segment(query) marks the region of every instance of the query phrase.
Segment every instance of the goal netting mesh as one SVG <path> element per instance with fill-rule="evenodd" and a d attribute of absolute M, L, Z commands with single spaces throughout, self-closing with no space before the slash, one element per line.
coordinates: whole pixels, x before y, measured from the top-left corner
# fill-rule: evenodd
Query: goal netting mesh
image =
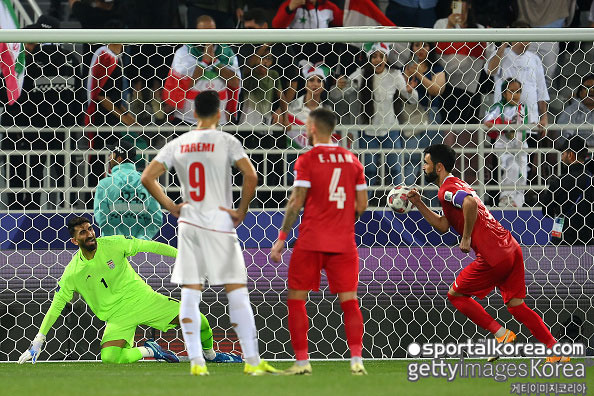
<path fill-rule="evenodd" d="M 71 215 L 95 215 L 98 182 L 110 175 L 110 145 L 126 140 L 137 148 L 136 167 L 140 172 L 166 142 L 190 129 L 194 120 L 192 100 L 200 90 L 217 90 L 221 99 L 222 129 L 240 139 L 258 170 L 259 186 L 250 212 L 238 231 L 249 277 L 249 288 L 263 356 L 271 360 L 293 357 L 287 328 L 286 283 L 290 248 L 279 265 L 267 257 L 278 231 L 293 180 L 292 168 L 298 155 L 308 149 L 303 127 L 309 111 L 320 106 L 335 110 L 340 120 L 333 137 L 337 143 L 354 151 L 364 163 L 369 188 L 370 208 L 355 225 L 361 265 L 359 293 L 365 325 L 364 358 L 404 358 L 410 342 L 453 342 L 488 335 L 454 310 L 444 298 L 455 277 L 475 256 L 460 251 L 455 233 L 436 234 L 417 211 L 398 216 L 386 208 L 385 195 L 397 184 L 418 185 L 426 202 L 439 211 L 436 186 L 425 183 L 422 168 L 422 150 L 433 142 L 453 144 L 459 156 L 454 173 L 469 182 L 494 214 L 522 245 L 526 265 L 527 303 L 539 312 L 556 337 L 583 343 L 593 352 L 594 247 L 581 240 L 560 246 L 550 242 L 554 216 L 543 214 L 543 196 L 552 177 L 567 172 L 557 145 L 577 133 L 593 146 L 594 87 L 592 42 L 565 36 L 571 42 L 531 42 L 523 53 L 513 42 L 525 40 L 532 28 L 508 38 L 494 34 L 492 40 L 512 42 L 506 49 L 467 33 L 463 42 L 446 33 L 431 40 L 424 30 L 406 30 L 408 43 L 403 41 L 398 30 L 333 31 L 336 42 L 300 43 L 300 33 L 294 32 L 291 44 L 274 41 L 283 35 L 269 34 L 265 44 L 252 44 L 254 32 L 238 31 L 227 40 L 244 44 L 214 44 L 191 32 L 176 42 L 207 41 L 200 44 L 104 44 L 76 43 L 68 33 L 46 39 L 52 43 L 3 44 L 0 124 L 0 361 L 15 361 L 35 336 L 64 269 L 75 251 L 64 222 Z M 50 331 L 42 360 L 98 360 L 103 326 L 77 294 Z M 143 236 L 176 246 L 176 218 L 163 212 L 162 224 L 146 213 L 146 197 L 124 190 L 94 216 L 97 233 L 119 232 Z M 311 324 L 309 339 L 312 358 L 343 358 L 349 356 L 338 302 L 323 276 L 320 292 L 312 292 L 307 307 Z M 223 351 L 241 350 L 226 313 L 226 297 L 221 287 L 207 287 L 200 307 L 213 328 L 216 348 Z M 143 253 L 129 259 L 134 268 L 156 292 L 179 298 L 181 289 L 169 282 L 173 260 Z M 523 339 L 531 338 L 505 308 L 497 290 L 482 301 L 488 312 Z M 164 333 L 140 326 L 135 341 L 151 337 L 175 352 L 183 353 L 181 334 L 174 330 Z M 577 199 L 567 191 L 565 199 L 583 218 L 580 228 L 593 232 L 591 196 L 584 189 Z M 172 199 L 179 199 L 179 185 L 174 173 L 160 179 Z M 241 179 L 234 174 L 234 200 L 238 202 Z M 117 39 L 133 42 L 124 30 Z M 166 41 L 154 31 L 154 42 Z M 289 239 L 289 247 L 295 242 L 296 232 Z M 105 40 L 101 34 L 88 42 Z"/>

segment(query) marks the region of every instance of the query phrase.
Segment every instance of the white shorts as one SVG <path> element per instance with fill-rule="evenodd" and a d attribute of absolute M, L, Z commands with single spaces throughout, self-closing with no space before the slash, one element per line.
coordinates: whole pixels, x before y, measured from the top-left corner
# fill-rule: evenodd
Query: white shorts
<path fill-rule="evenodd" d="M 204 285 L 206 280 L 211 285 L 236 284 L 247 284 L 247 272 L 244 260 L 236 234 L 210 230 L 181 221 L 178 224 L 178 251 L 170 282 L 180 284 L 200 284 Z"/>

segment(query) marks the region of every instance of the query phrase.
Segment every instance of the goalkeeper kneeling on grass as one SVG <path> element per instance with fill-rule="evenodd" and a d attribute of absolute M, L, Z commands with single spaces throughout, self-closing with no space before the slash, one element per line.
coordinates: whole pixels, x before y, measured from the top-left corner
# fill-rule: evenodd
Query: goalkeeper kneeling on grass
<path fill-rule="evenodd" d="M 146 357 L 151 357 L 169 362 L 179 362 L 179 358 L 173 353 L 163 349 L 153 340 L 146 341 L 143 347 L 133 347 L 137 325 L 147 325 L 162 331 L 166 331 L 179 325 L 179 301 L 156 292 L 137 274 L 128 262 L 127 257 L 135 255 L 140 252 L 147 252 L 172 257 L 177 256 L 177 249 L 162 243 L 118 236 L 97 238 L 89 219 L 82 217 L 74 217 L 68 221 L 68 229 L 72 238 L 71 241 L 80 248 L 65 269 L 50 307 L 30 348 L 21 355 L 18 362 L 22 364 L 30 360 L 35 364 L 43 347 L 48 331 L 58 318 L 66 304 L 71 300 L 75 291 L 81 294 L 92 311 L 101 320 L 105 321 L 106 325 L 101 343 L 101 360 L 106 363 L 131 363 Z M 206 318 L 201 314 L 201 337 L 205 361 L 216 362 L 242 362 L 241 358 L 236 355 L 213 351 L 213 342 L 212 331 Z"/>

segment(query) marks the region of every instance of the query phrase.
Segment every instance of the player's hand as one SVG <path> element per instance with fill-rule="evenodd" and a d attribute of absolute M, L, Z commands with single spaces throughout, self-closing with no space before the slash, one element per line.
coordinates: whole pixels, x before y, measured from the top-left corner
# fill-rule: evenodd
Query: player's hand
<path fill-rule="evenodd" d="M 422 202 L 421 200 L 421 196 L 417 189 L 415 188 L 413 188 L 407 195 L 408 200 L 416 207 L 418 204 Z"/>
<path fill-rule="evenodd" d="M 176 204 L 172 207 L 169 210 L 171 214 L 177 218 L 179 218 L 181 214 L 181 208 L 189 203 L 187 202 L 183 202 L 179 204 Z"/>
<path fill-rule="evenodd" d="M 279 240 L 277 240 L 274 244 L 270 252 L 270 256 L 273 261 L 276 262 L 280 262 L 281 260 L 281 255 L 284 249 L 285 243 L 285 241 Z"/>
<path fill-rule="evenodd" d="M 19 364 L 22 364 L 32 359 L 32 363 L 35 364 L 39 355 L 43 349 L 43 345 L 46 339 L 46 337 L 39 332 L 31 344 L 30 348 L 21 355 L 18 361 Z"/>
<path fill-rule="evenodd" d="M 226 208 L 219 205 L 219 209 L 224 211 L 228 213 L 233 221 L 234 227 L 238 227 L 242 222 L 246 216 L 246 213 L 238 210 Z"/>
<path fill-rule="evenodd" d="M 291 9 L 293 11 L 298 8 L 306 4 L 306 0 L 291 0 L 288 6 L 290 10 Z"/>
<path fill-rule="evenodd" d="M 471 237 L 462 237 L 461 241 L 459 246 L 462 252 L 467 253 L 469 253 L 471 248 Z"/>

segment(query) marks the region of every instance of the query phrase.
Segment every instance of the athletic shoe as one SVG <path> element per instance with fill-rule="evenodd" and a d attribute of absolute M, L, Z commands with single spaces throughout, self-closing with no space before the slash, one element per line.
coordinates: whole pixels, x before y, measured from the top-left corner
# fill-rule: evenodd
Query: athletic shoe
<path fill-rule="evenodd" d="M 216 356 L 211 360 L 205 358 L 206 362 L 213 363 L 242 363 L 243 359 L 239 355 L 228 353 L 220 352 L 216 352 Z"/>
<path fill-rule="evenodd" d="M 516 341 L 516 335 L 514 332 L 510 330 L 506 330 L 506 331 L 503 336 L 499 337 L 495 337 L 498 343 L 512 343 Z M 500 356 L 495 356 L 487 358 L 487 362 L 493 362 L 500 358 L 498 357 Z"/>
<path fill-rule="evenodd" d="M 355 364 L 351 364 L 351 374 L 354 375 L 359 376 L 366 375 L 368 374 L 362 363 L 353 363 Z"/>
<path fill-rule="evenodd" d="M 310 362 L 305 365 L 299 365 L 295 364 L 289 368 L 282 371 L 282 375 L 308 375 L 306 376 L 312 375 L 312 368 Z"/>
<path fill-rule="evenodd" d="M 280 371 L 271 366 L 267 361 L 261 360 L 260 364 L 256 366 L 251 365 L 245 362 L 244 371 L 245 374 L 255 376 L 259 376 L 269 374 L 278 374 Z"/>
<path fill-rule="evenodd" d="M 204 365 L 205 366 L 197 365 L 191 365 L 191 375 L 196 376 L 208 376 L 209 374 L 207 367 Z"/>
<path fill-rule="evenodd" d="M 148 339 L 144 344 L 145 347 L 151 349 L 153 352 L 155 360 L 163 360 L 169 363 L 179 363 L 179 358 L 172 352 L 164 349 L 160 346 L 152 339 Z"/>
<path fill-rule="evenodd" d="M 570 357 L 562 357 L 556 356 L 546 357 L 544 364 L 549 363 L 555 364 L 558 363 L 568 363 L 572 360 L 571 359 Z"/>

